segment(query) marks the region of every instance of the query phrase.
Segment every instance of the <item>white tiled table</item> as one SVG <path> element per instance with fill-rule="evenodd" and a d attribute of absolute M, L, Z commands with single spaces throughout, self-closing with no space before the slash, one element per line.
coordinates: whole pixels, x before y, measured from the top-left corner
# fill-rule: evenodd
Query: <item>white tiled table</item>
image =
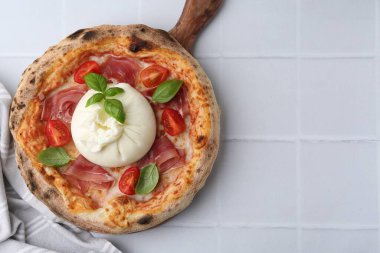
<path fill-rule="evenodd" d="M 159 227 L 143 232 L 129 235 L 105 236 L 123 250 L 131 252 L 217 252 L 320 253 L 379 252 L 380 158 L 380 50 L 380 0 L 226 0 L 223 9 L 199 39 L 194 53 L 212 80 L 222 111 L 222 142 L 219 157 L 205 187 L 187 210 Z M 184 0 L 102 0 L 24 0 L 12 1 L 0 0 L 0 80 L 14 94 L 20 75 L 27 65 L 50 45 L 79 28 L 107 23 L 112 24 L 144 23 L 158 28 L 171 29 L 180 15 Z"/>

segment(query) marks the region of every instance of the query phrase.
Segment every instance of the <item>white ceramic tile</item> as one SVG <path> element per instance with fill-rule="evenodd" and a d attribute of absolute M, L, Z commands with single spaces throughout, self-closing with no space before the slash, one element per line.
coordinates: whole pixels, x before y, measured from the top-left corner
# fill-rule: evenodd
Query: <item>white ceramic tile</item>
<path fill-rule="evenodd" d="M 159 28 L 167 31 L 174 27 L 178 20 L 182 12 L 184 6 L 185 0 L 163 0 L 159 1 L 153 0 L 142 0 L 141 3 L 141 23 L 143 23 L 154 28 Z"/>
<path fill-rule="evenodd" d="M 203 68 L 211 82 L 213 86 L 214 92 L 218 103 L 221 108 L 225 108 L 224 103 L 223 95 L 225 95 L 223 91 L 225 90 L 225 84 L 224 80 L 222 76 L 221 65 L 222 62 L 221 59 L 215 58 L 202 58 L 198 60 L 202 68 Z M 224 126 L 226 125 L 225 111 L 226 110 L 222 109 L 221 121 L 221 125 Z M 221 127 L 221 136 L 225 137 L 226 135 L 226 130 L 228 130 L 224 127 Z"/>
<path fill-rule="evenodd" d="M 221 32 L 222 31 L 223 19 L 226 14 L 226 9 L 222 6 L 219 12 L 198 36 L 196 43 L 195 41 L 194 54 L 196 57 L 201 56 L 214 56 L 221 55 L 221 46 L 223 38 Z"/>
<path fill-rule="evenodd" d="M 184 6 L 185 0 L 168 0 L 160 1 L 158 5 L 156 0 L 145 0 L 141 2 L 141 22 L 155 28 L 163 29 L 169 31 L 177 22 L 182 12 Z M 221 18 L 222 14 L 218 12 L 218 14 L 199 36 L 198 40 L 195 44 L 194 54 L 197 56 L 212 56 L 220 54 L 220 34 Z"/>
<path fill-rule="evenodd" d="M 138 14 L 139 10 L 138 1 L 130 0 L 83 0 L 79 1 L 73 0 L 65 0 L 64 21 L 65 34 L 67 35 L 79 29 L 105 24 L 122 25 L 134 24 L 139 23 Z"/>
<path fill-rule="evenodd" d="M 296 133 L 296 69 L 295 60 L 287 59 L 224 59 L 222 65 L 222 75 L 219 92 L 219 101 L 222 111 L 222 117 L 227 138 L 241 138 L 262 135 L 291 135 Z"/>
<path fill-rule="evenodd" d="M 218 221 L 218 209 L 217 205 L 219 196 L 218 191 L 217 184 L 220 173 L 218 169 L 220 166 L 219 162 L 216 162 L 211 173 L 208 178 L 204 187 L 197 194 L 190 205 L 182 212 L 168 221 L 162 226 L 181 226 L 197 224 L 202 225 L 216 225 Z"/>
<path fill-rule="evenodd" d="M 357 225 L 378 225 L 377 189 L 376 150 L 376 143 L 370 142 L 322 142 L 320 143 L 302 143 L 301 150 L 302 205 L 302 221 L 305 223 L 320 224 Z"/>
<path fill-rule="evenodd" d="M 200 225 L 213 226 L 217 224 L 219 215 L 218 208 L 218 203 L 220 198 L 220 194 L 218 192 L 218 180 L 221 175 L 220 167 L 221 168 L 223 163 L 223 156 L 219 155 L 213 167 L 213 169 L 206 182 L 205 186 L 197 194 L 192 202 L 189 207 L 179 214 L 168 221 L 162 226 L 175 226 Z M 222 154 L 225 147 L 223 142 L 220 147 L 220 151 Z"/>
<path fill-rule="evenodd" d="M 297 192 L 296 149 L 293 142 L 274 142 L 224 141 L 213 171 L 204 188 L 185 211 L 162 225 L 144 232 L 127 235 L 96 235 L 109 239 L 124 252 L 264 252 L 277 253 L 297 252 L 297 231 L 293 229 L 247 228 L 251 225 L 273 226 L 286 224 L 292 226 L 297 225 L 297 194 L 301 194 L 301 223 L 305 226 L 340 227 L 334 230 L 303 230 L 300 237 L 302 253 L 378 252 L 378 230 L 346 230 L 345 227 L 378 226 L 378 197 L 376 165 L 377 142 L 301 143 L 301 189 Z M 212 81 L 222 112 L 222 138 L 251 138 L 296 137 L 297 74 L 295 59 L 252 59 L 248 56 L 284 56 L 296 54 L 296 2 L 300 2 L 300 42 L 302 55 L 342 55 L 371 54 L 374 50 L 374 0 L 241 0 L 225 2 L 219 14 L 199 37 L 194 50 L 194 55 L 203 57 L 200 62 Z M 22 72 L 34 58 L 20 58 L 20 55 L 38 55 L 66 35 L 80 28 L 104 24 L 120 24 L 143 23 L 166 30 L 173 27 L 181 13 L 184 0 L 137 0 L 51 0 L 0 1 L 0 31 L 5 34 L 0 41 L 0 54 L 19 57 L 0 57 L 0 81 L 14 94 Z M 300 122 L 302 137 L 315 136 L 319 138 L 374 138 L 376 131 L 375 65 L 371 59 L 300 60 Z M 221 55 L 225 58 L 204 59 Z"/>
<path fill-rule="evenodd" d="M 300 27 L 300 41 L 302 53 L 332 53 L 336 54 L 345 53 L 373 53 L 375 40 L 375 1 L 371 0 L 362 0 L 358 1 L 352 0 L 301 0 Z"/>
<path fill-rule="evenodd" d="M 224 55 L 259 55 L 294 54 L 296 50 L 296 0 L 241 0 L 239 1 L 225 1 L 223 9 L 221 13 L 223 21 L 222 36 L 222 47 Z"/>
<path fill-rule="evenodd" d="M 312 60 L 301 60 L 300 65 L 300 102 L 301 130 L 303 134 L 310 135 L 347 136 L 374 136 L 376 133 L 376 111 L 375 74 L 374 61 L 370 59 L 316 59 Z"/>
<path fill-rule="evenodd" d="M 212 83 L 214 90 L 217 99 L 223 95 L 221 93 L 224 88 L 223 86 L 224 86 L 222 74 L 221 67 L 222 60 L 218 58 L 202 58 L 198 59 L 198 61 L 201 66 L 206 73 L 208 77 Z"/>
<path fill-rule="evenodd" d="M 376 230 L 347 231 L 341 230 L 304 230 L 302 234 L 302 245 L 304 253 L 349 253 L 354 253 L 358 252 L 363 253 L 373 253 L 378 252 L 378 231 Z"/>
<path fill-rule="evenodd" d="M 236 229 L 232 228 L 221 228 L 221 253 L 232 253 L 230 252 L 239 253 L 253 252 L 268 253 L 292 253 L 297 252 L 296 231 L 291 229 L 265 229 L 243 228 Z"/>
<path fill-rule="evenodd" d="M 1 13 L 0 18 L 0 29 L 1 33 L 0 46 L 0 54 L 5 55 L 10 55 L 14 54 L 18 55 L 27 54 L 27 55 L 34 54 L 38 55 L 43 53 L 50 46 L 57 43 L 61 36 L 61 0 L 53 0 L 49 1 L 39 0 L 21 0 L 19 1 L 0 1 L 0 8 Z"/>
<path fill-rule="evenodd" d="M 5 58 L 0 57 L 0 81 L 7 89 L 11 94 L 12 95 L 14 95 L 17 88 L 20 80 L 21 80 L 21 75 L 28 65 L 32 63 L 34 59 L 29 57 L 25 58 L 15 58 L 3 57 Z"/>
<path fill-rule="evenodd" d="M 96 236 L 108 239 L 118 247 L 123 252 L 143 253 L 158 252 L 172 252 L 191 253 L 198 252 L 217 253 L 217 236 L 215 228 L 180 228 L 182 227 L 170 228 L 161 226 L 138 233 L 123 235 L 109 235 L 95 234 Z"/>
<path fill-rule="evenodd" d="M 294 143 L 260 142 L 234 142 L 224 142 L 219 154 L 219 167 L 217 168 L 220 173 L 218 180 L 221 203 L 220 205 L 221 219 L 222 223 L 240 222 L 244 223 L 265 222 L 295 223 L 296 219 L 296 152 Z"/>

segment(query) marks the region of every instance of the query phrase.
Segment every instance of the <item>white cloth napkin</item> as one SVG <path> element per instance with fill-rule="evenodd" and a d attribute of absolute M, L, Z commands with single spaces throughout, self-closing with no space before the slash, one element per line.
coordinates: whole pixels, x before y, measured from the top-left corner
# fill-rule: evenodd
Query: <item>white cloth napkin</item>
<path fill-rule="evenodd" d="M 9 107 L 11 102 L 11 96 L 0 82 L 0 187 L 0 252 L 10 252 L 14 253 L 29 252 L 27 253 L 56 252 L 68 253 L 77 252 L 103 252 L 112 253 L 121 252 L 107 240 L 95 238 L 89 233 L 78 228 L 64 221 L 57 217 L 42 203 L 30 192 L 20 174 L 16 164 L 14 150 L 8 126 Z M 3 175 L 4 174 L 7 180 L 4 180 Z"/>

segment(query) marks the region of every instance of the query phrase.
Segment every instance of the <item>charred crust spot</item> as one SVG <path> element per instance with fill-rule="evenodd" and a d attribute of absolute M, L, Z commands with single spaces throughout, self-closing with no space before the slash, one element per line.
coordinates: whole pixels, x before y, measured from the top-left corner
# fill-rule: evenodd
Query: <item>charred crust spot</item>
<path fill-rule="evenodd" d="M 111 29 L 110 29 L 106 32 L 108 32 L 108 34 L 112 35 L 110 36 L 115 36 L 115 31 Z"/>
<path fill-rule="evenodd" d="M 85 30 L 86 29 L 80 29 L 78 30 L 67 37 L 68 38 L 73 40 L 74 39 L 78 38 Z"/>
<path fill-rule="evenodd" d="M 156 29 L 156 31 L 158 31 L 164 38 L 164 39 L 168 40 L 172 42 L 175 42 L 173 38 L 171 37 L 169 33 L 165 31 L 160 29 Z"/>
<path fill-rule="evenodd" d="M 145 28 L 143 26 L 141 29 L 140 27 L 140 30 L 143 34 L 145 32 Z"/>
<path fill-rule="evenodd" d="M 32 181 L 34 177 L 34 175 L 32 171 L 30 170 L 27 171 L 28 176 L 27 174 L 28 179 L 30 179 Z"/>
<path fill-rule="evenodd" d="M 33 63 L 38 63 L 39 59 L 40 58 L 38 58 L 34 60 Z"/>
<path fill-rule="evenodd" d="M 18 164 L 17 168 L 20 170 L 21 170 L 21 168 Z"/>
<path fill-rule="evenodd" d="M 24 108 L 26 106 L 24 102 L 20 102 L 22 103 L 17 104 L 17 109 L 20 110 Z"/>
<path fill-rule="evenodd" d="M 98 31 L 89 31 L 85 33 L 82 37 L 83 40 L 88 41 L 92 40 L 96 38 L 98 33 L 96 32 Z"/>
<path fill-rule="evenodd" d="M 29 182 L 29 187 L 32 192 L 35 192 L 37 190 L 37 186 L 35 182 L 34 181 L 34 177 L 33 172 L 29 170 L 27 173 L 27 175 Z"/>
<path fill-rule="evenodd" d="M 43 63 L 42 67 L 46 67 L 46 66 L 50 65 L 50 61 L 47 61 Z M 43 74 L 44 74 L 44 73 L 43 72 Z"/>
<path fill-rule="evenodd" d="M 197 137 L 197 141 L 198 143 L 202 143 L 205 139 L 205 136 L 201 135 Z"/>
<path fill-rule="evenodd" d="M 52 189 L 50 189 L 44 193 L 43 196 L 45 199 L 49 199 L 53 197 L 57 197 L 57 195 L 58 195 L 56 191 Z"/>
<path fill-rule="evenodd" d="M 129 47 L 129 49 L 130 51 L 135 53 L 144 49 L 150 49 L 152 48 L 150 44 L 146 41 L 141 39 L 134 35 L 132 37 L 132 41 Z"/>
<path fill-rule="evenodd" d="M 34 77 L 30 80 L 30 84 L 34 85 L 35 83 L 35 77 Z"/>
<path fill-rule="evenodd" d="M 201 169 L 199 168 L 195 171 L 198 173 L 202 172 L 201 171 Z"/>
<path fill-rule="evenodd" d="M 153 219 L 154 218 L 150 215 L 146 215 L 144 216 L 137 221 L 138 224 L 142 225 L 146 225 L 150 223 Z"/>

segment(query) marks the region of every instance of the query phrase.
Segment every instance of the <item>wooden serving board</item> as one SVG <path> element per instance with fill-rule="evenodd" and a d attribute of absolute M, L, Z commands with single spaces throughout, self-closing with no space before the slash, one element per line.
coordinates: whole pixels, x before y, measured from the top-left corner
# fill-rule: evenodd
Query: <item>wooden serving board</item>
<path fill-rule="evenodd" d="M 216 14 L 222 4 L 223 0 L 186 0 L 186 2 L 182 13 L 177 23 L 169 32 L 188 52 L 192 53 L 192 49 L 195 42 L 197 38 L 202 30 L 210 21 Z"/>

